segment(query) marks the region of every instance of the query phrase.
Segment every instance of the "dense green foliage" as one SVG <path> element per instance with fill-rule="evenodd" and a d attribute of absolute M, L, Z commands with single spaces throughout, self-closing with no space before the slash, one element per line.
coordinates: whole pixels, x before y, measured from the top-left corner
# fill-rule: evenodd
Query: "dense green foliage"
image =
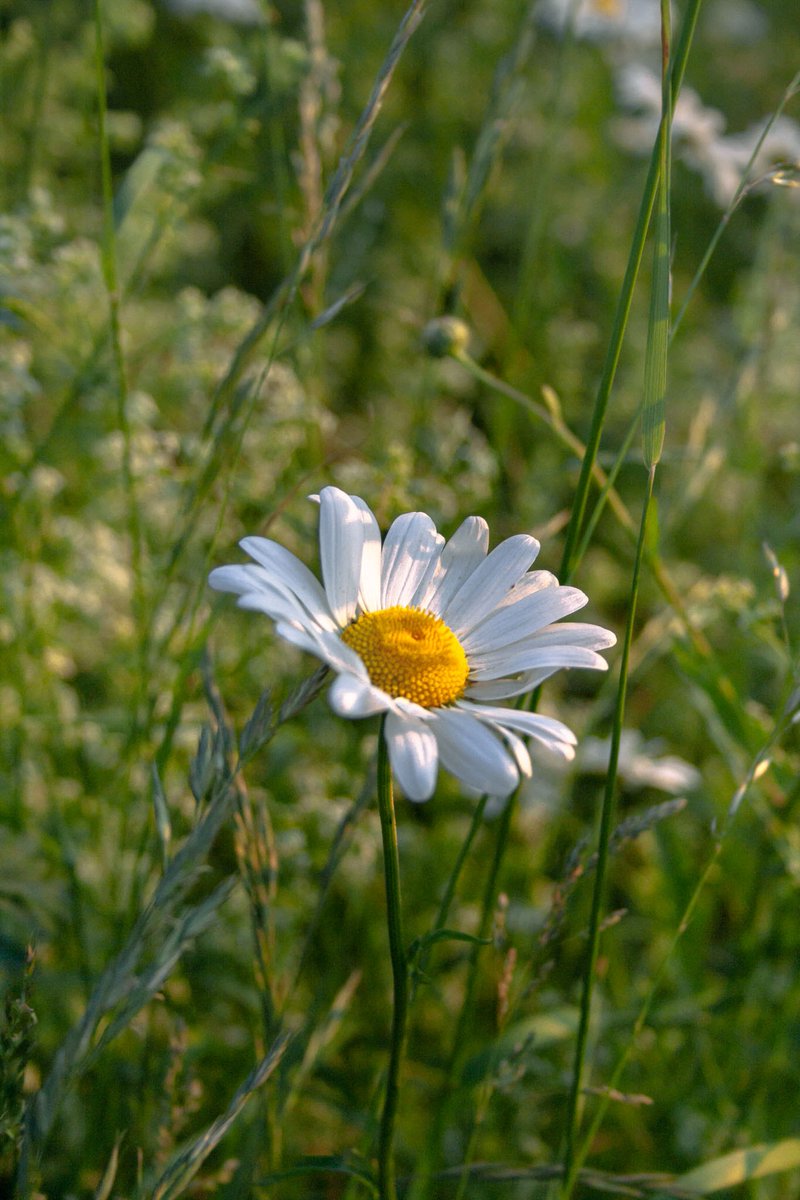
<path fill-rule="evenodd" d="M 635 155 L 618 83 L 626 61 L 659 69 L 659 48 L 612 28 L 604 40 L 559 34 L 522 0 L 457 4 L 435 0 L 388 61 L 403 4 L 229 4 L 191 13 L 149 0 L 78 0 L 13 1 L 3 14 L 0 362 L 0 823 L 0 978 L 6 998 L 0 1042 L 0 1192 L 11 1195 L 22 1148 L 27 1194 L 48 1197 L 361 1197 L 374 1152 L 390 1018 L 390 979 L 374 770 L 377 724 L 340 721 L 303 683 L 317 665 L 274 638 L 268 621 L 208 592 L 208 568 L 237 560 L 240 536 L 266 533 L 316 565 L 316 508 L 304 498 L 330 481 L 367 499 L 384 526 L 400 512 L 424 508 L 447 533 L 474 511 L 488 518 L 494 540 L 528 529 L 543 541 L 539 565 L 557 572 L 645 180 L 647 154 Z M 796 1137 L 800 1002 L 800 751 L 789 705 L 800 625 L 792 585 L 800 573 L 800 188 L 780 153 L 778 175 L 740 198 L 670 344 L 665 440 L 638 599 L 617 799 L 623 835 L 613 841 L 580 1130 L 598 1116 L 620 1056 L 630 1055 L 590 1145 L 580 1196 L 630 1175 L 679 1175 L 732 1150 Z M 400 1102 L 397 1172 L 410 1197 L 529 1197 L 549 1194 L 539 1170 L 558 1163 L 573 1063 L 602 777 L 587 754 L 567 773 L 542 760 L 512 807 L 479 822 L 446 924 L 490 944 L 443 938 L 418 952 Z M 739 132 L 777 111 L 800 61 L 796 0 L 706 4 L 692 46 L 685 80 Z M 397 804 L 407 938 L 428 934 L 477 803 L 444 774 L 429 805 Z M 624 631 L 635 541 L 647 481 L 637 430 L 573 580 L 591 596 L 587 619 Z M 671 221 L 673 315 L 677 313 L 724 212 L 690 136 L 676 132 Z M 611 471 L 642 401 L 651 259 L 645 256 L 604 426 L 598 463 Z M 540 704 L 586 739 L 607 739 L 612 725 L 620 656 L 606 676 L 564 671 L 545 686 Z M 798 1193 L 797 1169 L 715 1194 L 789 1200 Z M 448 314 L 469 327 L 469 354 L 440 355 L 427 323 Z M 190 1164 L 192 1148 L 245 1084 L 240 1113 L 208 1157 Z M 666 754 L 684 759 L 682 780 L 665 791 L 653 765 Z M 312 1173 L 268 1179 L 312 1156 L 333 1156 Z M 657 1180 L 642 1177 L 626 1195 L 658 1194 Z M 104 201 L 102 161 L 109 163 L 114 211 Z"/>

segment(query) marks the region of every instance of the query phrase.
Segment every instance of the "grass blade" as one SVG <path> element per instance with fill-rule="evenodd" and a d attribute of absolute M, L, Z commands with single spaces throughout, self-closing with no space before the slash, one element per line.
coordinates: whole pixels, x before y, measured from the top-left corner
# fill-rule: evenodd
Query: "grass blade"
<path fill-rule="evenodd" d="M 789 1138 L 778 1142 L 738 1149 L 732 1153 L 710 1161 L 679 1177 L 675 1182 L 684 1192 L 703 1196 L 771 1175 L 800 1168 L 800 1138 Z"/>
<path fill-rule="evenodd" d="M 239 1116 L 253 1095 L 270 1076 L 281 1061 L 289 1043 L 290 1035 L 282 1034 L 276 1040 L 268 1053 L 240 1086 L 224 1114 L 214 1121 L 201 1136 L 175 1156 L 157 1181 L 152 1192 L 152 1200 L 173 1200 L 183 1193 L 202 1165 Z"/>

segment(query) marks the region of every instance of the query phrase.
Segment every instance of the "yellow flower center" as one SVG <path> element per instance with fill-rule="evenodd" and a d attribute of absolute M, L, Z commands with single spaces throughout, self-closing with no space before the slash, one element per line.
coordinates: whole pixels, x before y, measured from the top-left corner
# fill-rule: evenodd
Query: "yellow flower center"
<path fill-rule="evenodd" d="M 399 606 L 394 606 L 378 611 L 365 613 L 342 631 L 342 640 L 357 652 L 365 664 L 372 684 L 393 697 L 403 697 L 423 707 L 430 708 L 452 703 L 462 695 L 470 668 L 466 655 L 456 636 L 441 619 L 421 610 Z"/>

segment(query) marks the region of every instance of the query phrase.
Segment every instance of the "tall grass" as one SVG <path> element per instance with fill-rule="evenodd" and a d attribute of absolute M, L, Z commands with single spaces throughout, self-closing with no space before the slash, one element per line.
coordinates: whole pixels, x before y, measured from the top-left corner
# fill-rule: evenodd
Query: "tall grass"
<path fill-rule="evenodd" d="M 655 40 L 639 46 L 627 25 L 594 42 L 578 4 L 559 33 L 538 4 L 266 5 L 155 6 L 147 0 L 12 6 L 5 21 L 2 258 L 2 495 L 0 959 L 5 1005 L 0 1032 L 0 1192 L 21 1197 L 437 1197 L 730 1196 L 792 1200 L 800 1177 L 796 1087 L 800 758 L 797 745 L 798 385 L 797 163 L 785 152 L 763 165 L 777 131 L 791 151 L 800 37 L 789 0 L 735 10 L 653 4 Z M 211 597 L 205 578 L 247 532 L 271 535 L 315 565 L 315 512 L 305 497 L 331 481 L 366 498 L 385 525 L 401 510 L 425 509 L 448 531 L 472 511 L 488 517 L 494 540 L 527 529 L 542 539 L 541 564 L 589 593 L 591 617 L 620 634 L 607 679 L 562 672 L 534 700 L 576 730 L 585 749 L 568 773 L 538 756 L 533 779 L 502 810 L 443 776 L 428 806 L 393 798 L 375 724 L 337 720 L 324 702 L 325 674 L 272 638 L 268 623 Z M 679 105 L 689 85 L 736 130 L 765 121 L 725 207 L 712 192 Z M 641 161 L 628 151 L 615 94 L 624 59 L 661 71 L 661 112 Z"/>

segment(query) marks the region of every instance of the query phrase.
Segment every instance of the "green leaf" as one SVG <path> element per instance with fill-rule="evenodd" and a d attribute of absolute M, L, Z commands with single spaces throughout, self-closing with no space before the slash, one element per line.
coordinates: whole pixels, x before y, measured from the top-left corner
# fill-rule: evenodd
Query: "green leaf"
<path fill-rule="evenodd" d="M 168 803 L 162 784 L 157 766 L 154 762 L 152 768 L 152 792 L 156 827 L 162 854 L 162 862 L 165 868 L 169 861 L 169 854 L 171 842 L 172 832 Z"/>
<path fill-rule="evenodd" d="M 758 1145 L 738 1150 L 697 1167 L 674 1181 L 682 1190 L 699 1195 L 706 1195 L 756 1179 L 800 1167 L 800 1138 L 790 1138 L 772 1144 Z"/>
<path fill-rule="evenodd" d="M 109 1200 L 115 1181 L 118 1167 L 119 1153 L 120 1145 L 124 1134 L 119 1134 L 115 1140 L 114 1146 L 103 1176 L 94 1194 L 93 1200 Z"/>
<path fill-rule="evenodd" d="M 447 929 L 438 929 L 414 940 L 409 947 L 408 956 L 410 960 L 415 959 L 421 952 L 430 946 L 441 941 L 450 940 L 460 941 L 476 945 L 491 945 L 492 939 L 488 938 L 481 938 L 462 931 Z"/>
<path fill-rule="evenodd" d="M 205 1160 L 221 1140 L 236 1120 L 254 1094 L 270 1076 L 279 1063 L 290 1040 L 289 1035 L 283 1033 L 276 1040 L 270 1050 L 242 1084 L 234 1096 L 226 1112 L 219 1117 L 197 1138 L 174 1157 L 157 1180 L 152 1192 L 152 1200 L 173 1200 L 184 1192 Z"/>

